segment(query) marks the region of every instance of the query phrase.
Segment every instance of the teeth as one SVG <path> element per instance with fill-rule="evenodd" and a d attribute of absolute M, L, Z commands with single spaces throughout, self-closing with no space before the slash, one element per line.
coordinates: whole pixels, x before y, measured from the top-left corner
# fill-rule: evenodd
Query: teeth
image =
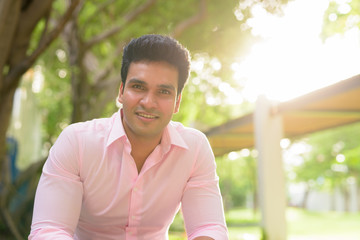
<path fill-rule="evenodd" d="M 156 117 L 155 116 L 142 113 L 138 113 L 139 116 L 146 118 L 155 119 Z"/>

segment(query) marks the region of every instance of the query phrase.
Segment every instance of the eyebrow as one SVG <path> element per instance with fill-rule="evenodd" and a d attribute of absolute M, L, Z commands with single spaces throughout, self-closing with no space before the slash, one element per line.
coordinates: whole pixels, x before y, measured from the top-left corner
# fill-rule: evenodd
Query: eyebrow
<path fill-rule="evenodd" d="M 140 80 L 136 78 L 131 78 L 133 79 L 129 79 L 128 82 L 129 83 L 137 83 L 145 85 L 146 85 L 148 84 L 144 81 Z"/>
<path fill-rule="evenodd" d="M 146 82 L 136 78 L 131 78 L 133 79 L 129 79 L 128 81 L 129 85 L 130 83 L 132 84 L 136 83 L 144 85 L 149 85 Z M 159 88 L 161 88 L 170 90 L 175 91 L 176 89 L 173 85 L 167 84 L 160 84 L 156 86 Z"/>
<path fill-rule="evenodd" d="M 176 90 L 174 86 L 173 85 L 161 84 L 157 86 L 160 88 L 166 89 L 174 91 Z"/>

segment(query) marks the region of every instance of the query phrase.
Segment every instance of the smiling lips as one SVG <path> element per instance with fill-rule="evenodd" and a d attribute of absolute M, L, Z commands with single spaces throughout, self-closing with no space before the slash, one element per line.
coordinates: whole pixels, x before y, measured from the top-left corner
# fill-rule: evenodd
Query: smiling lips
<path fill-rule="evenodd" d="M 136 113 L 136 115 L 144 118 L 151 119 L 155 119 L 159 117 L 156 116 L 144 113 Z"/>

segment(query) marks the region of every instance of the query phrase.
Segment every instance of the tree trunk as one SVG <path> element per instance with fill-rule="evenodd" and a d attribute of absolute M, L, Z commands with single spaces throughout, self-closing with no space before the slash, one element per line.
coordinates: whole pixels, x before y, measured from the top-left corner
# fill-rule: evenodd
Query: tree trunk
<path fill-rule="evenodd" d="M 68 9 L 51 32 L 43 31 L 43 38 L 39 40 L 39 45 L 32 53 L 28 55 L 29 47 L 33 32 L 39 21 L 49 15 L 52 5 L 53 0 L 33 0 L 29 1 L 19 0 L 1 0 L 0 3 L 0 89 L 0 187 L 0 220 L 7 231 L 10 231 L 15 239 L 23 239 L 28 233 L 28 226 L 25 232 L 20 231 L 19 224 L 25 221 L 19 218 L 17 223 L 9 207 L 12 200 L 11 195 L 17 188 L 11 180 L 11 173 L 8 167 L 9 163 L 7 156 L 7 140 L 6 142 L 7 131 L 10 124 L 14 95 L 22 76 L 35 62 L 38 57 L 51 43 L 59 34 L 68 20 L 79 0 L 72 0 Z M 29 193 L 33 196 L 33 192 Z"/>
<path fill-rule="evenodd" d="M 2 92 L 0 96 L 0 158 L 0 181 L 1 185 L 0 198 L 0 211 L 1 215 L 9 229 L 12 233 L 16 239 L 21 239 L 20 233 L 17 227 L 7 209 L 8 205 L 7 199 L 8 197 L 8 193 L 12 187 L 10 181 L 11 177 L 11 173 L 9 169 L 9 162 L 6 155 L 7 145 L 6 137 L 6 133 L 10 123 L 11 116 L 13 103 L 13 99 L 16 89 L 12 89 L 6 92 Z"/>
<path fill-rule="evenodd" d="M 0 163 L 2 167 L 3 165 L 6 152 L 6 133 L 10 123 L 11 116 L 13 104 L 13 98 L 15 93 L 15 89 L 12 89 L 0 94 L 0 120 L 1 124 L 0 125 L 0 151 L 1 161 Z"/>
<path fill-rule="evenodd" d="M 306 209 L 307 205 L 307 202 L 310 191 L 309 187 L 307 184 L 306 189 L 304 193 L 304 195 L 301 203 L 300 206 L 302 209 Z"/>
<path fill-rule="evenodd" d="M 72 90 L 72 103 L 73 109 L 71 119 L 71 123 L 78 122 L 88 120 L 87 112 L 89 108 L 89 104 L 87 100 L 89 93 L 89 82 L 87 78 L 86 70 L 84 66 L 84 62 L 85 48 L 84 43 L 79 33 L 77 18 L 78 10 L 72 17 L 65 29 L 63 36 L 67 44 L 68 48 L 69 61 L 70 69 L 70 74 Z"/>
<path fill-rule="evenodd" d="M 19 20 L 21 1 L 9 0 L 2 0 L 0 3 L 0 22 L 3 24 L 0 24 L 0 67 L 1 71 L 0 82 L 0 173 L 3 177 L 3 167 L 5 159 L 6 149 L 6 133 L 9 126 L 11 116 L 13 101 L 13 97 L 16 89 L 9 90 L 7 87 L 8 83 L 5 82 L 5 77 L 10 68 L 7 65 L 10 52 L 14 36 L 16 31 L 16 27 Z"/>
<path fill-rule="evenodd" d="M 344 199 L 344 211 L 346 212 L 350 212 L 350 194 L 349 187 L 348 185 L 344 185 L 342 188 L 342 191 L 341 191 L 343 195 Z"/>
<path fill-rule="evenodd" d="M 258 192 L 256 187 L 253 192 L 253 215 L 255 218 L 258 208 Z"/>

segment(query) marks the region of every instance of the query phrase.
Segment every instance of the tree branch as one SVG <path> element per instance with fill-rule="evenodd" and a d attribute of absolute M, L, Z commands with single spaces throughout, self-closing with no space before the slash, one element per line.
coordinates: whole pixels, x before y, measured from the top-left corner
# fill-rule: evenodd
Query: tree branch
<path fill-rule="evenodd" d="M 104 69 L 99 73 L 101 74 L 96 75 L 93 86 L 92 88 L 95 89 L 99 88 L 103 88 L 104 85 L 107 85 L 107 80 L 106 79 L 114 68 L 113 65 L 114 59 L 118 57 L 121 53 L 125 45 L 126 44 L 124 43 L 129 41 L 125 41 L 117 45 L 116 49 L 105 65 Z"/>
<path fill-rule="evenodd" d="M 9 210 L 5 208 L 6 209 L 1 209 L 2 211 L 3 216 L 5 219 L 7 225 L 10 229 L 12 233 L 16 240 L 21 240 L 23 239 L 18 229 L 18 228 L 13 220 L 13 219 L 10 213 L 9 214 Z"/>
<path fill-rule="evenodd" d="M 1 39 L 0 44 L 0 69 L 4 70 L 4 68 L 8 62 L 8 58 L 10 53 L 12 44 L 13 44 L 17 26 L 19 18 L 21 5 L 20 1 L 7 0 L 3 0 L 0 5 L 0 35 Z M 3 84 L 2 77 L 0 77 L 0 89 L 3 89 Z M 0 73 L 3 75 L 4 72 Z"/>
<path fill-rule="evenodd" d="M 17 240 L 21 240 L 22 238 L 17 226 L 16 225 L 11 215 L 8 210 L 7 206 L 8 206 L 7 200 L 9 196 L 12 189 L 11 176 L 11 172 L 6 170 L 9 169 L 9 158 L 5 157 L 2 168 L 3 176 L 1 176 L 2 188 L 0 192 L 0 212 L 3 217 L 5 221 L 6 226 L 8 226 L 11 232 L 15 238 Z"/>
<path fill-rule="evenodd" d="M 41 20 L 43 18 L 46 16 L 52 7 L 53 0 L 44 1 L 40 0 L 33 0 L 26 3 L 27 7 L 20 12 L 19 20 L 11 49 L 11 52 L 9 56 L 8 64 L 10 69 L 16 66 L 26 57 L 29 45 L 31 40 L 32 34 L 35 28 Z"/>
<path fill-rule="evenodd" d="M 43 30 L 39 41 L 38 46 L 39 48 L 40 43 L 42 43 L 43 42 L 45 37 L 48 30 L 50 15 L 51 10 L 50 10 L 46 12 L 45 19 L 45 25 Z"/>
<path fill-rule="evenodd" d="M 84 28 L 86 28 L 86 25 L 91 22 L 92 22 L 93 18 L 94 18 L 98 17 L 101 12 L 105 10 L 108 6 L 115 2 L 117 0 L 108 0 L 108 1 L 103 3 L 99 6 L 98 6 L 96 11 L 88 17 L 86 23 L 84 24 Z"/>
<path fill-rule="evenodd" d="M 93 46 L 111 37 L 121 31 L 128 24 L 132 22 L 139 16 L 147 10 L 154 4 L 155 4 L 156 0 L 147 0 L 146 2 L 135 9 L 135 10 L 124 16 L 124 20 L 122 24 L 115 26 L 107 31 L 104 32 L 88 41 L 85 46 L 85 49 L 91 48 Z"/>
<path fill-rule="evenodd" d="M 107 104 L 112 101 L 114 102 L 116 98 L 114 97 L 117 95 L 119 84 L 122 78 L 118 75 L 112 78 L 108 78 L 107 82 L 106 80 L 106 85 L 102 86 L 103 88 L 96 93 L 100 95 L 100 92 L 105 93 L 107 94 L 102 94 L 101 98 L 98 98 L 96 102 L 96 107 L 91 109 L 91 118 L 98 116 L 101 116 L 102 112 Z"/>
<path fill-rule="evenodd" d="M 48 47 L 59 35 L 70 18 L 71 18 L 72 14 L 76 8 L 80 1 L 81 0 L 72 0 L 70 5 L 67 10 L 63 16 L 59 21 L 54 28 L 43 40 L 39 45 L 37 49 L 29 56 L 28 61 L 32 63 L 31 64 L 35 62 L 35 61 Z"/>
<path fill-rule="evenodd" d="M 176 26 L 174 30 L 170 35 L 171 36 L 175 38 L 178 38 L 185 30 L 198 23 L 202 21 L 202 20 L 206 18 L 207 10 L 207 0 L 200 0 L 199 4 L 198 13 L 195 15 L 181 22 Z"/>
<path fill-rule="evenodd" d="M 112 78 L 108 77 L 106 80 L 99 82 L 95 85 L 92 87 L 92 91 L 97 93 L 98 94 L 103 91 L 108 91 L 105 89 L 111 90 L 114 86 L 118 84 L 120 85 L 121 77 L 119 73 L 117 76 Z M 111 72 L 110 71 L 108 75 L 110 75 Z"/>
<path fill-rule="evenodd" d="M 14 183 L 17 189 L 18 188 L 23 184 L 30 179 L 40 171 L 44 164 L 47 158 L 46 156 L 45 158 L 41 158 L 41 159 L 33 163 L 29 166 L 23 171 L 21 173 L 17 178 Z"/>
<path fill-rule="evenodd" d="M 22 61 L 14 68 L 10 71 L 8 75 L 6 76 L 5 81 L 8 85 L 10 89 L 17 86 L 20 80 L 20 76 L 28 70 L 33 64 L 36 60 L 48 47 L 58 36 L 61 32 L 68 21 L 71 17 L 73 12 L 77 6 L 80 0 L 72 0 L 70 5 L 67 10 L 63 16 L 58 22 L 52 31 L 48 35 L 44 37 L 42 42 L 40 42 L 38 46 L 31 55 L 27 57 Z"/>

